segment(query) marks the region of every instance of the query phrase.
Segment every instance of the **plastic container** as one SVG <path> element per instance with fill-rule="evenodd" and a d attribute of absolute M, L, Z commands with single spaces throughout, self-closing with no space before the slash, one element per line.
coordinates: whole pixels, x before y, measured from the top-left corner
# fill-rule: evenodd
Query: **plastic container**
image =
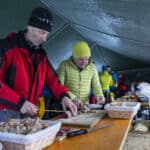
<path fill-rule="evenodd" d="M 99 109 L 103 107 L 103 105 L 97 104 L 90 104 L 87 106 L 91 109 Z"/>
<path fill-rule="evenodd" d="M 104 108 L 106 109 L 108 114 L 110 118 L 121 118 L 128 119 L 134 117 L 139 109 L 140 109 L 140 103 L 138 102 L 112 102 L 114 103 L 106 104 Z"/>
<path fill-rule="evenodd" d="M 0 132 L 0 142 L 2 143 L 4 150 L 41 150 L 46 147 L 52 144 L 55 138 L 55 137 L 61 126 L 61 122 L 59 121 L 45 121 L 48 125 L 48 127 L 38 132 L 32 134 L 24 135 L 20 134 L 8 133 Z"/>
<path fill-rule="evenodd" d="M 3 147 L 1 143 L 0 144 L 0 150 L 2 150 Z"/>

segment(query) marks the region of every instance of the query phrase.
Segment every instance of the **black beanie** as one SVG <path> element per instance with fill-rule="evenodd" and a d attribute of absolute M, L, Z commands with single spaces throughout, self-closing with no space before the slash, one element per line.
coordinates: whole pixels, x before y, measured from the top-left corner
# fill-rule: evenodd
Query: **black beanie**
<path fill-rule="evenodd" d="M 53 25 L 52 20 L 52 16 L 50 11 L 44 8 L 37 8 L 33 10 L 29 19 L 29 20 L 28 24 L 35 27 L 45 30 L 49 32 L 51 31 Z"/>

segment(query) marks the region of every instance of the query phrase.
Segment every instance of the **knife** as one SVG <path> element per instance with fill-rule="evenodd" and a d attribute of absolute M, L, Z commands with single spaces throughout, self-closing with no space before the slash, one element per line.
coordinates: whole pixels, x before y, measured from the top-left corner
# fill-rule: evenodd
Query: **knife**
<path fill-rule="evenodd" d="M 102 125 L 94 127 L 87 129 L 82 129 L 74 131 L 68 132 L 66 136 L 68 137 L 72 137 L 77 136 L 81 134 L 86 134 L 92 131 L 98 130 L 104 128 L 111 126 L 113 125 L 111 124 L 104 124 L 106 125 Z"/>

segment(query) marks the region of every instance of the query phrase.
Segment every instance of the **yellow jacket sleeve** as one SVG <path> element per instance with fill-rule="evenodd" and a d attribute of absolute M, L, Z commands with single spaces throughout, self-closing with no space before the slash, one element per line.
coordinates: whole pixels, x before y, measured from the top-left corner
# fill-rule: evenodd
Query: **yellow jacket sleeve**
<path fill-rule="evenodd" d="M 95 67 L 94 71 L 94 75 L 92 79 L 91 85 L 93 90 L 93 92 L 95 96 L 99 96 L 103 95 L 103 94 L 100 82 L 99 83 L 99 78 L 97 70 L 95 66 L 93 67 Z"/>
<path fill-rule="evenodd" d="M 59 79 L 61 83 L 61 84 L 65 86 L 65 80 L 67 79 L 67 75 L 65 65 L 64 63 L 61 63 L 58 69 L 58 73 Z M 76 96 L 70 91 L 69 90 L 69 95 L 71 99 L 74 99 Z"/>

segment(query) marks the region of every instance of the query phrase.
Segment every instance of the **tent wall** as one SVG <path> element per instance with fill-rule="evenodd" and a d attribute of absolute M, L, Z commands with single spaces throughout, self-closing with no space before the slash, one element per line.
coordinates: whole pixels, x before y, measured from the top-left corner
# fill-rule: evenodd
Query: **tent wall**
<path fill-rule="evenodd" d="M 20 29 L 24 29 L 26 27 L 28 18 L 30 13 L 32 9 L 41 5 L 44 5 L 38 0 L 11 0 L 13 1 L 7 0 L 1 0 L 0 3 L 0 16 L 1 20 L 0 29 L 0 38 L 5 37 L 7 33 L 9 33 L 11 31 L 15 31 L 15 32 L 19 30 Z"/>
<path fill-rule="evenodd" d="M 150 58 L 149 60 L 150 50 L 149 52 L 150 46 L 150 33 L 149 35 L 150 30 L 149 26 L 150 22 L 150 14 L 149 9 L 150 1 L 140 0 L 67 0 L 63 1 L 57 0 L 41 0 L 44 4 L 50 7 L 62 17 L 66 19 L 76 31 L 80 32 L 84 37 L 96 42 L 99 45 L 109 49 L 120 54 L 149 63 L 150 65 Z"/>
<path fill-rule="evenodd" d="M 88 42 L 91 48 L 92 52 L 92 59 L 95 63 L 98 69 L 98 71 L 101 71 L 101 67 L 102 65 L 106 65 L 108 64 L 112 66 L 113 70 L 121 70 L 146 67 L 149 66 L 146 64 L 126 56 L 120 54 L 115 52 L 110 49 L 102 47 L 103 46 L 97 45 L 100 44 L 91 39 L 85 34 L 76 28 L 71 24 L 67 17 L 65 17 L 59 12 L 52 7 L 48 6 L 51 10 L 53 14 L 54 27 L 53 28 L 51 33 L 50 34 L 48 41 L 44 46 L 45 47 L 48 54 L 48 57 L 50 61 L 53 65 L 56 70 L 61 61 L 68 58 L 71 54 L 72 45 L 77 41 L 82 40 L 84 40 Z M 12 1 L 6 0 L 0 2 L 0 15 L 1 21 L 0 38 L 1 38 L 5 37 L 8 32 L 14 31 L 16 32 L 21 29 L 25 29 L 26 27 L 29 16 L 32 9 L 39 6 L 46 7 L 44 3 L 43 3 L 39 0 L 23 1 L 25 0 L 14 0 Z"/>
<path fill-rule="evenodd" d="M 72 45 L 77 41 L 83 40 L 88 42 L 91 47 L 92 55 L 92 59 L 95 63 L 97 67 L 98 71 L 101 71 L 101 66 L 104 65 L 111 65 L 113 70 L 121 70 L 137 68 L 137 66 L 139 67 L 143 67 L 147 66 L 143 63 L 139 63 L 139 61 L 132 59 L 129 58 L 120 54 L 118 54 L 110 50 L 103 47 L 101 47 L 97 45 L 95 45 L 95 43 L 84 38 L 81 34 L 77 32 L 73 29 L 71 27 L 67 26 L 64 30 L 61 30 L 57 36 L 52 36 L 45 45 L 45 49 L 47 50 L 48 55 L 51 62 L 57 70 L 57 68 L 61 61 L 66 59 L 71 56 L 72 50 Z"/>

